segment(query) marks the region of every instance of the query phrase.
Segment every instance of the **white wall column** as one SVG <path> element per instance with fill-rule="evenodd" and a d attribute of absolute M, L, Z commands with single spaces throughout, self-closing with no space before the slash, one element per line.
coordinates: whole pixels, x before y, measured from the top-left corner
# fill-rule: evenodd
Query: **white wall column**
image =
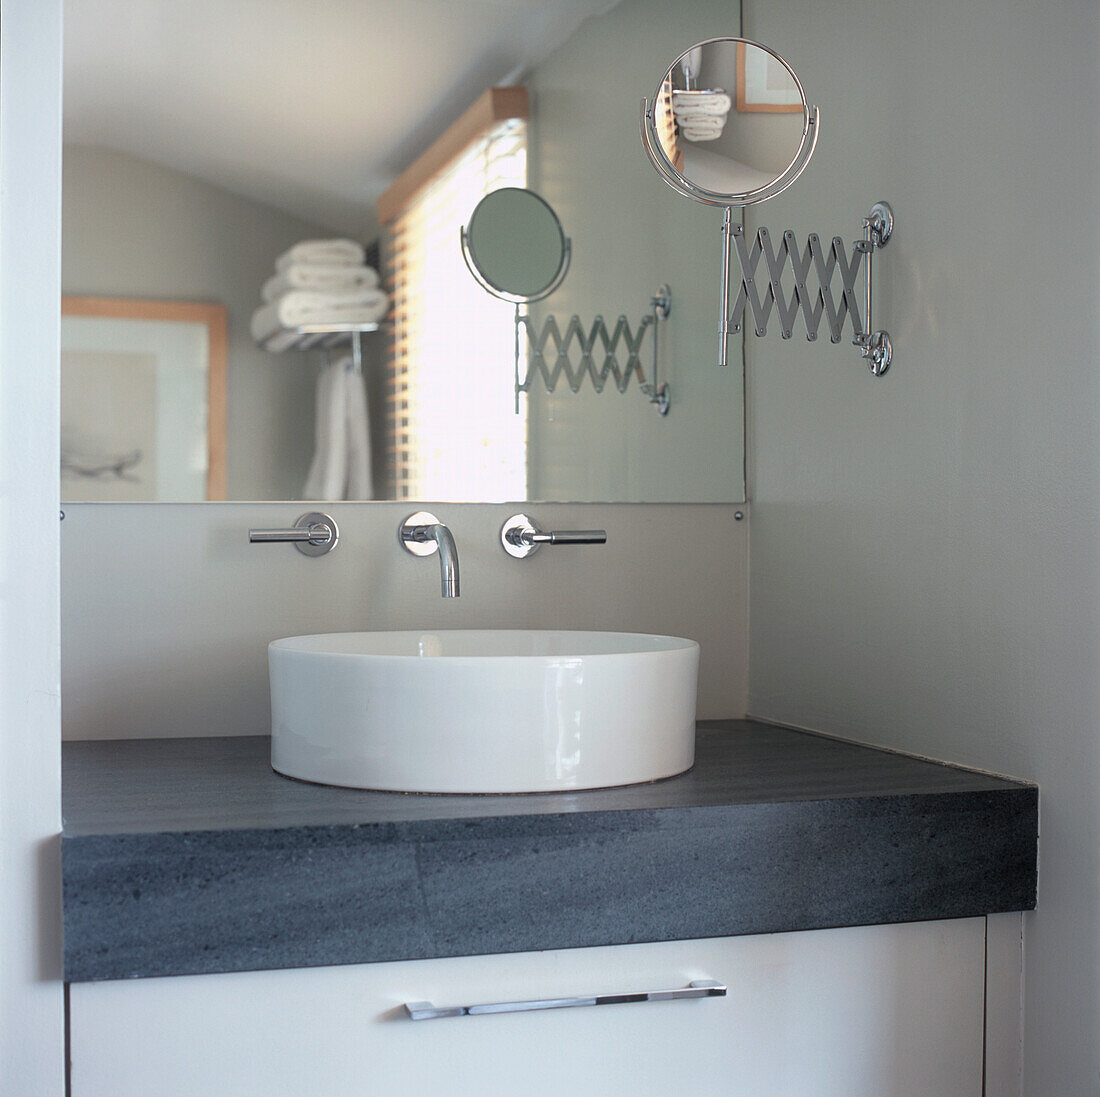
<path fill-rule="evenodd" d="M 3 0 L 0 45 L 0 1092 L 5 1097 L 52 1097 L 64 1092 L 64 1018 L 60 943 L 60 807 L 58 373 L 61 0 Z"/>

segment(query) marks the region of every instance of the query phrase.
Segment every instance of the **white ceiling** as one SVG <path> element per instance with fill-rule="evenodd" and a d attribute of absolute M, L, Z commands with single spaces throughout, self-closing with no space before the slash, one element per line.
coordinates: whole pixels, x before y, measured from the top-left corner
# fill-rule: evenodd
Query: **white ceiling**
<path fill-rule="evenodd" d="M 364 212 L 403 169 L 489 86 L 515 81 L 565 39 L 588 15 L 610 9 L 617 0 L 65 0 L 64 133 L 66 142 L 104 146 L 184 172 L 343 233 L 359 235 L 370 221 Z"/>

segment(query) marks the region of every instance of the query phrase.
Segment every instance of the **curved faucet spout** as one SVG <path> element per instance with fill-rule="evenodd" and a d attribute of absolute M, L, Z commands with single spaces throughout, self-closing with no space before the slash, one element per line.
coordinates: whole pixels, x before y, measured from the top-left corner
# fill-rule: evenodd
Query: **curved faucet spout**
<path fill-rule="evenodd" d="M 420 556 L 433 554 L 438 551 L 440 557 L 441 579 L 441 593 L 444 598 L 458 597 L 460 593 L 459 562 L 456 544 L 451 531 L 433 515 L 426 512 L 418 512 L 406 518 L 399 528 L 399 541 L 408 552 Z"/>
<path fill-rule="evenodd" d="M 444 598 L 458 597 L 460 593 L 460 578 L 457 548 L 452 534 L 448 527 L 440 522 L 429 527 L 432 539 L 437 543 L 440 557 L 441 575 L 441 593 Z"/>

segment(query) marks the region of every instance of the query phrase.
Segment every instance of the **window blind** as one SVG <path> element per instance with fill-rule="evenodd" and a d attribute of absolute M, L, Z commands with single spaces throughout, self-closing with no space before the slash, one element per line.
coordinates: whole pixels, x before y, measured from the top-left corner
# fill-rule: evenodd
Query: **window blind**
<path fill-rule="evenodd" d="M 659 143 L 675 168 L 683 172 L 683 151 L 679 146 L 677 129 L 672 106 L 673 85 L 671 79 L 666 78 L 662 85 L 655 112 L 655 119 Z"/>
<path fill-rule="evenodd" d="M 467 270 L 460 250 L 460 232 L 482 196 L 501 187 L 527 185 L 526 124 L 511 118 L 496 125 L 468 146 L 443 172 L 421 190 L 391 224 L 387 239 L 386 265 L 393 298 L 393 337 L 386 376 L 385 413 L 387 481 L 393 499 L 520 499 L 526 496 L 526 409 L 515 415 L 513 381 L 514 345 L 513 305 L 486 294 Z"/>

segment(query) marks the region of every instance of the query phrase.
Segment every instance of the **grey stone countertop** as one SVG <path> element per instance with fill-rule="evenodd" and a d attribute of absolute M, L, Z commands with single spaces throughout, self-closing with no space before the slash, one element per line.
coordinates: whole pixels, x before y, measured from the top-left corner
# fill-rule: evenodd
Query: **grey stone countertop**
<path fill-rule="evenodd" d="M 267 736 L 68 742 L 63 751 L 65 977 L 72 981 L 313 966 L 681 939 L 968 916 L 1033 908 L 1036 900 L 1038 789 L 1030 784 L 823 736 L 750 721 L 701 722 L 694 769 L 680 777 L 617 789 L 507 796 L 410 795 L 330 788 L 292 781 L 271 771 Z"/>

